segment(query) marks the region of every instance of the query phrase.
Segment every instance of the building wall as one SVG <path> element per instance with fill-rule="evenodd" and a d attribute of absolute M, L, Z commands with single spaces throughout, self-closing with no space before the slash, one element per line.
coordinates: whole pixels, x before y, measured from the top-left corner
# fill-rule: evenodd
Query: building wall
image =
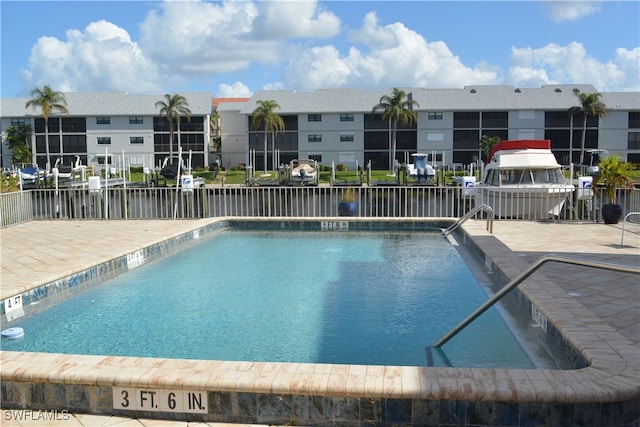
<path fill-rule="evenodd" d="M 552 139 L 552 149 L 557 152 L 558 160 L 568 163 L 579 158 L 581 127 L 581 120 L 576 119 L 572 128 L 567 110 L 579 103 L 577 94 L 581 92 L 598 92 L 592 85 L 547 85 L 540 88 L 516 88 L 508 86 L 472 86 L 461 89 L 433 89 L 413 88 L 405 89 L 421 105 L 417 110 L 418 122 L 415 131 L 415 148 L 398 148 L 397 159 L 403 161 L 413 152 L 424 152 L 432 157 L 431 161 L 440 164 L 467 163 L 478 159 L 479 138 L 489 130 L 499 132 L 502 139 Z M 389 156 L 380 140 L 374 154 L 368 147 L 372 130 L 365 129 L 364 120 L 380 97 L 389 92 L 362 91 L 319 90 L 306 93 L 291 91 L 258 91 L 240 109 L 239 114 L 248 117 L 259 99 L 273 99 L 282 107 L 276 113 L 284 115 L 298 114 L 298 157 L 321 157 L 323 164 L 338 163 L 350 159 L 363 165 L 372 154 L 378 155 L 377 166 L 386 167 L 383 156 Z M 603 101 L 608 107 L 608 114 L 588 126 L 586 148 L 602 148 L 617 152 L 627 158 L 640 160 L 640 148 L 637 142 L 628 147 L 629 134 L 640 129 L 629 129 L 627 118 L 629 111 L 640 111 L 640 98 L 637 93 L 602 93 Z M 480 114 L 478 124 L 468 128 L 454 122 L 454 115 L 465 112 Z M 507 119 L 495 129 L 483 123 L 485 115 L 490 116 L 494 113 L 507 113 Z M 340 112 L 354 114 L 354 122 L 339 123 Z M 546 123 L 549 112 L 562 117 L 562 124 Z M 339 138 L 341 132 L 353 132 L 353 141 L 340 143 Z M 309 112 L 322 116 L 322 121 L 308 121 Z M 309 142 L 309 135 L 320 135 L 322 142 Z M 239 127 L 234 133 L 244 132 Z M 241 150 L 235 144 L 234 150 Z M 410 141 L 404 145 L 411 147 Z M 226 144 L 223 140 L 223 152 Z"/>
<path fill-rule="evenodd" d="M 628 149 L 627 145 L 629 130 L 629 115 L 627 111 L 610 111 L 601 121 L 599 139 L 603 146 L 611 152 L 620 153 L 627 153 Z"/>
<path fill-rule="evenodd" d="M 377 156 L 377 167 L 388 167 L 388 148 L 366 149 L 371 130 L 365 128 L 364 119 L 383 92 L 321 90 L 308 93 L 289 91 L 256 92 L 252 98 L 232 100 L 218 104 L 217 112 L 220 117 L 222 166 L 228 169 L 249 160 L 249 117 L 257 99 L 263 97 L 276 100 L 282 107 L 278 114 L 297 118 L 297 130 L 293 130 L 298 144 L 282 158 L 320 158 L 322 164 L 341 163 L 348 167 L 365 164 L 372 155 Z M 551 128 L 545 122 L 545 112 L 553 112 L 562 115 L 578 102 L 571 85 L 558 85 L 546 87 L 520 90 L 502 86 L 486 86 L 474 88 L 440 90 L 412 89 L 421 106 L 417 111 L 417 123 L 415 132 L 415 149 L 398 148 L 397 157 L 402 162 L 413 152 L 423 152 L 431 155 L 431 162 L 448 165 L 476 160 L 478 155 L 472 146 L 476 141 L 467 141 L 465 150 L 457 150 L 455 140 L 461 129 L 454 128 L 454 115 L 460 111 L 483 112 L 508 111 L 508 123 L 503 130 L 509 139 L 542 138 L 552 135 L 552 149 L 558 152 L 558 160 L 563 163 L 575 160 L 581 133 L 581 123 L 574 123 L 572 137 L 570 125 Z M 153 119 L 159 115 L 154 102 L 163 99 L 162 95 L 132 95 L 111 92 L 98 94 L 86 93 L 67 93 L 69 117 L 84 117 L 86 121 L 86 153 L 86 162 L 90 164 L 107 149 L 110 153 L 125 154 L 131 164 L 156 164 L 165 153 L 156 153 L 157 135 L 169 133 L 154 131 Z M 592 145 L 640 162 L 640 148 L 637 143 L 629 147 L 629 135 L 640 130 L 629 126 L 629 111 L 640 111 L 640 98 L 637 93 L 602 93 L 608 111 L 588 133 Z M 197 154 L 203 166 L 208 164 L 209 118 L 212 111 L 210 94 L 201 92 L 185 94 L 194 116 L 204 117 L 205 124 L 202 132 L 206 148 Z M 34 121 L 41 116 L 39 111 L 24 108 L 27 99 L 1 99 L 0 125 L 3 130 L 10 125 L 11 118 L 23 118 L 35 128 Z M 11 154 L 3 137 L 2 148 L 2 167 L 10 167 Z M 110 125 L 98 125 L 95 119 L 101 116 L 111 117 Z M 129 124 L 129 116 L 143 116 L 143 124 Z M 106 146 L 96 143 L 99 137 L 111 137 L 111 144 Z M 480 120 L 479 126 L 468 134 L 481 136 L 484 129 Z M 309 111 L 321 115 L 321 121 L 308 121 Z M 340 121 L 340 113 L 353 114 L 353 121 Z M 142 137 L 142 144 L 131 144 L 131 137 Z M 320 135 L 322 141 L 309 141 L 309 135 Z M 592 86 L 582 85 L 581 91 L 597 91 Z M 353 141 L 340 141 L 347 135 L 353 135 Z"/>
<path fill-rule="evenodd" d="M 164 101 L 164 95 L 138 95 L 114 92 L 88 93 L 71 92 L 65 94 L 69 114 L 51 114 L 50 120 L 73 120 L 83 122 L 86 128 L 81 131 L 66 131 L 62 128 L 50 133 L 51 164 L 61 155 L 58 142 L 62 136 L 63 142 L 71 138 L 77 141 L 87 142 L 82 151 L 65 150 L 63 145 L 63 155 L 80 155 L 84 164 L 98 166 L 98 159 L 105 156 L 105 149 L 119 164 L 123 163 L 127 166 L 157 166 L 160 159 L 168 155 L 168 150 L 159 151 L 156 143 L 160 134 L 168 140 L 168 130 L 154 130 L 154 118 L 160 117 L 159 110 L 154 104 L 158 101 Z M 37 130 L 36 121 L 42 121 L 41 111 L 37 109 L 25 108 L 27 98 L 5 98 L 1 100 L 0 117 L 0 127 L 3 132 L 11 123 L 11 119 L 24 118 L 26 124 L 30 124 L 33 130 L 31 146 L 40 150 L 34 153 L 33 161 L 44 167 L 46 162 L 44 129 Z M 212 111 L 212 96 L 205 92 L 190 92 L 182 94 L 187 100 L 193 119 L 201 119 L 203 123 L 202 129 L 196 131 L 188 129 L 181 130 L 183 144 L 191 138 L 197 137 L 203 141 L 202 148 L 193 153 L 193 166 L 198 167 L 207 165 L 210 139 L 209 118 Z M 1 167 L 11 168 L 11 154 L 3 135 Z M 97 117 L 109 117 L 109 123 L 98 124 Z M 142 123 L 130 123 L 130 117 L 142 117 Z M 109 144 L 98 144 L 98 138 L 110 138 Z M 181 125 L 187 128 L 190 122 L 183 118 Z M 142 143 L 132 143 L 131 138 L 141 138 Z M 186 149 L 183 157 L 189 157 Z"/>
<path fill-rule="evenodd" d="M 129 124 L 129 116 L 110 116 L 110 124 L 97 124 L 97 116 L 87 116 L 87 164 L 95 166 L 98 161 L 98 156 L 104 156 L 106 150 L 115 156 L 120 160 L 124 151 L 127 164 L 134 166 L 153 166 L 154 162 L 153 117 L 143 117 L 143 124 Z M 111 138 L 111 144 L 107 145 L 99 144 L 97 140 L 102 137 L 107 137 Z M 143 138 L 143 144 L 131 144 L 131 137 L 138 137 Z"/>
<path fill-rule="evenodd" d="M 221 127 L 221 158 L 222 166 L 227 170 L 240 164 L 247 162 L 248 133 L 247 116 L 240 114 L 240 108 L 228 109 L 226 105 L 224 109 L 218 109 L 218 115 L 220 119 Z"/>
<path fill-rule="evenodd" d="M 364 116 L 360 114 L 353 114 L 353 121 L 340 121 L 340 113 L 321 114 L 322 121 L 308 121 L 308 114 L 302 114 L 298 115 L 299 139 L 299 158 L 305 158 L 321 156 L 321 163 L 326 165 L 335 164 L 342 164 L 350 169 L 355 168 L 356 164 L 362 165 L 364 161 Z M 322 142 L 309 142 L 309 135 L 321 135 Z M 340 137 L 353 137 L 353 141 L 342 141 Z"/>

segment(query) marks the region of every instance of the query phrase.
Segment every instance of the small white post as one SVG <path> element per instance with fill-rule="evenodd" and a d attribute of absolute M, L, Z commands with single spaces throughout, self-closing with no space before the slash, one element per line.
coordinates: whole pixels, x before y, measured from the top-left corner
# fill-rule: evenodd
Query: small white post
<path fill-rule="evenodd" d="M 106 148 L 105 146 L 105 158 L 104 162 L 105 168 L 105 174 L 104 197 L 104 219 L 107 220 L 109 215 L 108 214 L 108 196 L 109 198 L 108 189 L 109 166 L 108 150 L 107 146 Z"/>

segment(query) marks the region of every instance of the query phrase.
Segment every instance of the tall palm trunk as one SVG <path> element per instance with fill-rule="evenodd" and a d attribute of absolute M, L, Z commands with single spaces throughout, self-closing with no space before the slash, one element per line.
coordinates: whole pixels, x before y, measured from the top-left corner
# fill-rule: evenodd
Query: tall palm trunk
<path fill-rule="evenodd" d="M 267 147 L 268 143 L 267 142 L 268 136 L 266 121 L 265 123 L 264 142 L 264 175 L 267 175 Z"/>
<path fill-rule="evenodd" d="M 49 144 L 48 123 L 48 118 L 46 117 L 44 118 L 45 130 L 45 144 L 46 160 L 46 164 L 45 168 L 47 173 L 49 172 L 51 168 L 50 155 Z"/>
<path fill-rule="evenodd" d="M 587 114 L 585 113 L 583 122 L 583 126 L 581 140 L 581 141 L 580 164 L 584 164 L 584 158 L 585 146 L 586 136 L 587 118 Z"/>
<path fill-rule="evenodd" d="M 173 124 L 174 123 L 170 122 L 170 139 L 169 143 L 170 147 L 170 157 L 169 155 L 170 161 L 174 161 L 172 160 L 173 156 L 173 141 L 174 133 Z"/>
<path fill-rule="evenodd" d="M 393 120 L 392 135 L 392 150 L 390 162 L 390 170 L 393 175 L 395 172 L 395 160 L 396 156 L 397 138 L 397 120 Z"/>

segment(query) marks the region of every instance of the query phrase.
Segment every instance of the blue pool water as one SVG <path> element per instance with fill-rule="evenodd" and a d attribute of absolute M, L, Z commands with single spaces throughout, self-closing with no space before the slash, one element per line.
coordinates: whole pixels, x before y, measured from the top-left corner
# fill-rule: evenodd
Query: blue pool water
<path fill-rule="evenodd" d="M 487 296 L 453 246 L 437 233 L 409 232 L 275 232 L 236 230 L 230 229 L 160 260 L 145 265 L 36 314 L 15 321 L 10 326 L 24 328 L 25 337 L 18 340 L 2 340 L 3 350 L 172 358 L 425 366 L 433 359 L 434 365 L 534 368 L 533 364 L 498 313 L 492 308 L 439 350 L 430 352 L 428 347 L 486 300 Z"/>

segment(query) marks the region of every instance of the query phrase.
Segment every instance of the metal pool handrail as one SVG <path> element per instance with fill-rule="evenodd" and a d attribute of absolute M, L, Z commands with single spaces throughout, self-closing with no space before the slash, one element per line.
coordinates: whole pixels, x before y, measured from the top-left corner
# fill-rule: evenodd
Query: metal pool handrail
<path fill-rule="evenodd" d="M 607 263 L 549 255 L 550 256 L 544 256 L 539 259 L 520 275 L 502 288 L 488 300 L 433 345 L 434 348 L 438 348 L 447 342 L 468 325 L 526 279 L 545 263 L 552 261 L 569 264 L 598 268 L 607 270 L 631 273 L 640 274 L 640 268 L 638 267 Z"/>
<path fill-rule="evenodd" d="M 621 237 L 621 241 L 620 245 L 623 246 L 624 235 L 625 229 L 625 224 L 630 216 L 635 215 L 636 215 L 640 216 L 640 212 L 631 212 L 627 214 L 626 214 L 623 220 L 622 227 Z"/>
<path fill-rule="evenodd" d="M 461 225 L 481 210 L 488 212 L 487 221 L 487 229 L 491 234 L 493 231 L 493 221 L 495 216 L 492 208 L 489 205 L 483 204 L 474 207 L 466 214 L 445 230 L 441 234 L 446 237 L 447 235 L 451 233 Z"/>

